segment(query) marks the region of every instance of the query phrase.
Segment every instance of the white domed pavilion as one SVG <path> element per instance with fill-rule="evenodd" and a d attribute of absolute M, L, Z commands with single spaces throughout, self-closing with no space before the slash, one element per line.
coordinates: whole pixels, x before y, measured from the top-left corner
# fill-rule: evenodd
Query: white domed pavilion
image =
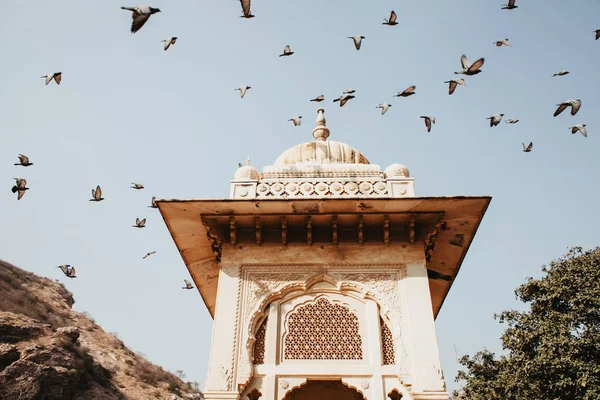
<path fill-rule="evenodd" d="M 350 400 L 412 399 L 445 400 L 448 396 L 440 364 L 434 323 L 490 201 L 491 197 L 415 197 L 414 181 L 405 165 L 393 164 L 383 170 L 350 145 L 330 140 L 323 110 L 319 108 L 313 141 L 299 144 L 283 152 L 272 166 L 264 167 L 262 173 L 248 164 L 238 169 L 231 184 L 229 200 L 160 200 L 156 201 L 184 261 L 214 321 L 209 370 L 204 391 L 206 399 L 295 400 L 313 399 Z"/>

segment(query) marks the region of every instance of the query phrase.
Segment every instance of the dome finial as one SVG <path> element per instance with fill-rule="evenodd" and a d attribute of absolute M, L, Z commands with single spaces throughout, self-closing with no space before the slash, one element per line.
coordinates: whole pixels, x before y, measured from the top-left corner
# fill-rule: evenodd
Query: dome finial
<path fill-rule="evenodd" d="M 251 164 L 250 156 L 248 156 L 247 161 L 247 165 L 250 166 Z"/>
<path fill-rule="evenodd" d="M 326 126 L 326 120 L 324 114 L 324 109 L 320 107 L 317 111 L 318 115 L 316 121 L 316 126 L 312 132 L 313 137 L 318 141 L 326 141 L 330 134 L 329 130 Z"/>

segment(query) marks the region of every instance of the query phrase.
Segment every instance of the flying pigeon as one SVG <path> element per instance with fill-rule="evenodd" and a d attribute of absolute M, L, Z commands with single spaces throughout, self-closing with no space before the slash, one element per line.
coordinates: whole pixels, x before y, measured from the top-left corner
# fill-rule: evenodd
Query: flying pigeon
<path fill-rule="evenodd" d="M 17 193 L 18 191 L 18 195 L 17 200 L 20 200 L 24 195 L 26 190 L 30 189 L 26 187 L 27 183 L 28 182 L 24 179 L 20 178 L 12 178 L 15 179 L 16 183 L 12 188 L 12 193 Z"/>
<path fill-rule="evenodd" d="M 76 272 L 75 268 L 70 266 L 71 265 L 62 265 L 57 267 L 58 268 L 60 268 L 65 275 L 66 276 L 69 278 L 76 278 L 75 274 Z"/>
<path fill-rule="evenodd" d="M 595 40 L 599 40 L 600 38 L 600 29 L 598 29 L 594 31 L 595 33 Z"/>
<path fill-rule="evenodd" d="M 552 77 L 559 76 L 563 76 L 570 73 L 569 72 L 568 70 L 563 70 L 561 71 L 560 71 L 552 75 Z"/>
<path fill-rule="evenodd" d="M 245 98 L 244 97 L 248 89 L 251 89 L 251 87 L 246 85 L 240 88 L 234 89 L 240 91 L 241 98 Z"/>
<path fill-rule="evenodd" d="M 283 53 L 279 55 L 279 57 L 286 56 L 290 56 L 295 53 L 291 51 L 291 47 L 289 45 L 285 45 L 287 46 L 285 47 Z"/>
<path fill-rule="evenodd" d="M 396 97 L 408 97 L 415 94 L 416 85 L 415 87 L 414 85 L 409 87 L 403 91 L 396 93 L 398 94 L 394 96 Z"/>
<path fill-rule="evenodd" d="M 130 183 L 134 186 L 129 187 L 137 190 L 139 190 L 144 189 L 144 185 L 142 184 L 136 183 L 134 182 Z"/>
<path fill-rule="evenodd" d="M 581 100 L 577 99 L 573 100 L 568 100 L 561 103 L 557 105 L 558 109 L 555 111 L 554 116 L 555 117 L 562 113 L 566 108 L 570 106 L 571 108 L 571 115 L 576 115 L 579 110 L 581 106 Z"/>
<path fill-rule="evenodd" d="M 191 283 L 191 282 L 186 279 L 184 279 L 185 285 L 187 286 L 183 287 L 181 288 L 183 289 L 192 289 L 194 288 Z"/>
<path fill-rule="evenodd" d="M 136 218 L 135 226 L 134 224 L 132 227 L 140 228 L 144 228 L 146 223 L 146 218 L 145 218 L 141 220 L 138 218 Z"/>
<path fill-rule="evenodd" d="M 98 185 L 96 189 L 92 189 L 92 199 L 88 200 L 91 201 L 99 202 L 105 199 L 102 196 L 102 191 L 100 186 Z"/>
<path fill-rule="evenodd" d="M 364 36 L 356 35 L 355 36 L 349 37 L 348 38 L 352 39 L 356 48 L 356 50 L 360 50 L 362 41 L 362 40 L 366 38 Z"/>
<path fill-rule="evenodd" d="M 490 119 L 490 127 L 493 127 L 498 125 L 501 121 L 504 114 L 496 114 L 486 118 L 486 119 Z"/>
<path fill-rule="evenodd" d="M 164 51 L 168 50 L 168 49 L 170 46 L 175 44 L 177 39 L 179 39 L 176 37 L 171 37 L 161 41 L 165 43 L 164 46 Z"/>
<path fill-rule="evenodd" d="M 381 108 L 381 115 L 384 115 L 387 111 L 387 110 L 393 105 L 389 104 L 382 103 L 375 107 L 377 108 Z"/>
<path fill-rule="evenodd" d="M 392 9 L 389 19 L 384 19 L 385 22 L 382 24 L 392 26 L 399 24 L 395 21 L 397 20 L 397 16 L 395 12 Z"/>
<path fill-rule="evenodd" d="M 502 9 L 507 9 L 509 10 L 514 9 L 519 7 L 515 5 L 515 0 L 508 0 L 508 4 L 502 6 Z"/>
<path fill-rule="evenodd" d="M 578 131 L 585 137 L 587 137 L 587 133 L 586 126 L 585 124 L 580 124 L 569 128 L 570 129 L 571 129 L 572 134 L 574 134 Z"/>
<path fill-rule="evenodd" d="M 320 95 L 315 98 L 310 100 L 312 102 L 321 102 L 325 99 L 324 95 Z"/>
<path fill-rule="evenodd" d="M 298 116 L 287 120 L 293 122 L 294 126 L 300 126 L 301 124 L 301 122 L 302 116 Z"/>
<path fill-rule="evenodd" d="M 519 119 L 516 119 L 512 118 L 507 120 L 504 122 L 510 124 L 515 124 L 519 122 Z"/>
<path fill-rule="evenodd" d="M 333 100 L 333 102 L 340 102 L 340 107 L 342 107 L 350 100 L 356 97 L 352 95 L 345 93 L 347 94 L 344 94 L 338 98 Z"/>
<path fill-rule="evenodd" d="M 508 47 L 512 47 L 509 42 L 509 39 L 505 39 L 494 42 L 494 43 L 497 47 L 506 46 Z"/>
<path fill-rule="evenodd" d="M 466 87 L 467 86 L 465 81 L 461 78 L 457 78 L 459 79 L 453 79 L 449 81 L 443 82 L 449 84 L 449 95 L 452 95 L 456 89 L 457 85 L 458 85 Z"/>
<path fill-rule="evenodd" d="M 523 152 L 531 152 L 533 144 L 531 141 L 527 146 L 523 143 L 522 142 Z"/>
<path fill-rule="evenodd" d="M 57 85 L 60 85 L 62 78 L 62 72 L 57 72 L 42 76 L 41 78 L 45 78 L 45 85 L 47 85 L 53 80 L 55 81 Z"/>
<path fill-rule="evenodd" d="M 24 155 L 20 154 L 19 153 L 18 157 L 20 161 L 21 162 L 13 164 L 16 165 L 27 167 L 32 165 L 34 164 L 30 162 L 28 157 Z"/>
<path fill-rule="evenodd" d="M 141 29 L 148 20 L 152 14 L 156 13 L 161 12 L 160 9 L 144 5 L 143 6 L 127 7 L 120 7 L 124 10 L 132 11 L 132 19 L 131 32 L 135 33 Z"/>
<path fill-rule="evenodd" d="M 156 251 L 152 251 L 148 253 L 144 256 L 143 255 L 143 259 L 145 259 L 150 256 L 156 253 Z"/>
<path fill-rule="evenodd" d="M 435 117 L 431 116 L 422 116 L 419 118 L 423 118 L 427 129 L 427 133 L 431 131 L 432 123 L 435 124 Z"/>
<path fill-rule="evenodd" d="M 352 94 L 356 92 L 357 91 L 351 88 L 347 89 L 347 90 L 342 93 L 344 94 Z"/>
<path fill-rule="evenodd" d="M 483 71 L 479 70 L 483 66 L 485 58 L 481 58 L 472 63 L 469 62 L 465 54 L 461 55 L 461 63 L 463 70 L 459 72 L 455 72 L 455 74 L 463 74 L 469 76 L 478 74 Z"/>
<path fill-rule="evenodd" d="M 250 9 L 251 7 L 251 0 L 240 0 L 240 1 L 242 8 L 243 15 L 239 17 L 244 18 L 252 18 L 255 16 L 253 15 L 252 14 Z"/>

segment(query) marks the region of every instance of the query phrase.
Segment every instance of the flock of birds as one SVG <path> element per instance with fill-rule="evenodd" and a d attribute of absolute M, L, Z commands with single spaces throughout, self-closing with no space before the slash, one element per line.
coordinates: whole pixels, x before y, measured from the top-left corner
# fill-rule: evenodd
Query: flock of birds
<path fill-rule="evenodd" d="M 121 7 L 121 9 L 132 12 L 131 32 L 136 33 L 145 25 L 152 15 L 161 12 L 161 9 L 144 5 L 129 7 Z M 466 55 L 461 55 L 461 70 L 453 73 L 470 77 L 482 73 L 482 68 L 486 60 L 482 56 L 473 62 L 469 61 Z M 581 100 L 573 99 L 557 104 L 557 108 L 553 115 L 556 117 L 569 107 L 572 116 L 576 115 L 581 107 Z M 12 178 L 16 180 L 11 192 L 17 193 L 17 200 L 21 200 L 29 189 L 25 178 Z M 355 97 L 356 90 L 349 88 L 332 101 L 338 103 L 341 108 Z M 452 95 L 459 86 L 468 87 L 464 78 L 455 78 L 444 82 L 448 85 L 448 94 Z M 241 18 L 254 18 L 251 9 L 251 0 L 239 0 L 242 8 Z M 62 72 L 54 72 L 42 76 L 46 85 L 53 81 L 59 86 L 62 79 Z M 416 86 L 413 85 L 399 92 L 393 97 L 407 98 L 416 94 Z M 76 278 L 76 269 L 70 265 L 66 264 L 58 266 L 68 278 Z M 99 202 L 104 200 L 101 186 L 97 185 L 92 191 L 92 198 L 88 201 Z M 587 137 L 586 124 L 578 124 L 569 127 L 573 135 L 578 132 Z M 499 113 L 486 118 L 490 120 L 490 127 L 494 127 L 500 124 L 505 114 Z M 27 156 L 19 153 L 17 166 L 28 167 L 34 165 Z M 388 18 L 384 19 L 383 25 L 392 26 L 398 25 L 396 13 L 392 10 Z M 360 51 L 365 36 L 357 35 L 350 37 L 356 50 Z M 434 116 L 422 116 L 428 133 L 436 121 Z M 165 51 L 177 42 L 177 37 L 170 37 L 161 41 Z M 510 0 L 500 8 L 506 10 L 512 10 L 517 9 L 516 0 Z M 290 45 L 286 45 L 279 57 L 291 57 L 294 53 Z M 512 47 L 508 39 L 502 39 L 492 43 L 499 47 Z M 393 104 L 381 103 L 375 107 L 381 110 L 381 115 L 385 114 Z M 136 218 L 134 228 L 145 228 L 146 218 Z M 240 92 L 240 98 L 244 98 L 251 86 L 246 85 L 235 90 Z M 301 126 L 302 116 L 295 116 L 288 120 L 296 126 Z M 528 145 L 522 142 L 523 152 L 530 152 L 534 146 L 531 141 Z M 319 95 L 309 101 L 319 103 L 325 100 L 325 95 Z M 569 70 L 562 70 L 552 75 L 552 78 L 569 74 Z M 131 188 L 137 190 L 144 190 L 144 185 L 133 182 Z M 506 119 L 505 123 L 515 124 L 520 120 L 516 118 Z M 186 279 L 184 289 L 193 289 L 191 282 Z M 596 40 L 600 40 L 600 28 L 594 31 Z M 150 208 L 158 208 L 153 196 Z M 157 251 L 150 251 L 142 258 L 144 259 L 152 255 Z"/>

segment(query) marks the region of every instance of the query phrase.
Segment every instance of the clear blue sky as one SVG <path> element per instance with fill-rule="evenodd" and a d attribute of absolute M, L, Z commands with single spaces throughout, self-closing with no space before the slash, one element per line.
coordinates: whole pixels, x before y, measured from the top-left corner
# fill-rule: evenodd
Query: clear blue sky
<path fill-rule="evenodd" d="M 63 281 L 75 295 L 77 311 L 88 311 L 108 331 L 118 332 L 127 345 L 170 370 L 185 369 L 189 379 L 204 383 L 211 337 L 211 320 L 197 291 L 181 291 L 186 269 L 157 210 L 146 208 L 152 196 L 171 198 L 226 198 L 236 165 L 250 155 L 255 166 L 269 165 L 287 148 L 311 138 L 316 106 L 307 100 L 324 93 L 330 138 L 351 144 L 383 168 L 396 161 L 409 166 L 419 196 L 468 195 L 495 196 L 436 323 L 442 363 L 449 387 L 453 389 L 456 366 L 453 344 L 461 355 L 486 347 L 497 352 L 503 326 L 493 320 L 492 314 L 516 305 L 513 290 L 529 276 L 539 276 L 540 266 L 564 253 L 572 244 L 591 248 L 599 243 L 597 207 L 600 133 L 594 119 L 600 109 L 599 88 L 600 41 L 595 41 L 593 30 L 600 28 L 599 1 L 517 1 L 519 8 L 510 12 L 499 9 L 505 1 L 419 1 L 309 0 L 299 1 L 254 0 L 252 20 L 241 19 L 239 1 L 174 0 L 151 3 L 160 9 L 136 35 L 129 34 L 130 13 L 120 10 L 121 1 L 1 1 L 0 34 L 3 38 L 0 89 L 0 182 L 0 257 L 27 270 Z M 444 81 L 454 78 L 463 52 L 471 59 L 486 57 L 483 71 L 449 97 Z M 579 114 L 552 117 L 556 103 L 577 97 L 583 101 Z M 31 189 L 19 203 L 10 190 L 13 176 L 26 178 Z M 487 117 L 498 112 L 522 121 L 489 129 Z M 357 97 L 341 109 L 330 101 L 352 86 Z M 79 278 L 68 281 L 55 266 L 66 262 L 77 267 Z M 45 85 L 40 75 L 63 71 L 62 85 Z M 28 155 L 35 165 L 26 169 L 13 166 L 18 152 Z M 87 202 L 95 185 L 101 184 L 106 200 L 100 203 Z M 570 134 L 568 126 L 587 123 L 589 138 Z M 391 96 L 414 83 L 418 94 L 406 99 Z M 428 135 L 419 115 L 434 115 L 438 121 Z M 398 27 L 380 25 L 393 8 L 398 14 Z M 174 35 L 180 39 L 165 53 L 160 40 Z M 367 36 L 358 53 L 347 36 Z M 496 48 L 491 42 L 509 37 L 514 48 Z M 147 229 L 132 229 L 136 217 L 148 217 Z M 253 87 L 242 101 L 234 89 L 246 84 Z M 383 117 L 375 105 L 386 101 L 394 105 Z M 278 58 L 287 43 L 296 52 L 292 57 Z M 521 152 L 521 142 L 535 142 L 532 153 Z M 295 128 L 287 119 L 304 115 L 303 125 Z M 563 68 L 572 71 L 567 77 L 549 78 Z M 133 181 L 145 184 L 143 192 L 128 188 Z M 159 251 L 147 260 L 140 258 L 151 249 Z"/>

